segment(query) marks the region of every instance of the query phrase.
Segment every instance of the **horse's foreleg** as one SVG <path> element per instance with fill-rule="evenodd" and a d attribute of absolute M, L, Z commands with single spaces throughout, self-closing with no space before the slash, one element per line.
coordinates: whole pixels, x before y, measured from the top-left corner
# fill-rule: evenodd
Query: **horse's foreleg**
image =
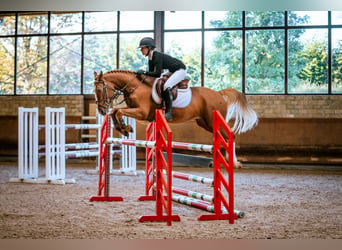
<path fill-rule="evenodd" d="M 129 125 L 126 125 L 122 117 L 123 116 L 130 117 L 135 119 L 142 120 L 146 119 L 144 114 L 146 114 L 139 108 L 119 108 L 121 109 L 117 109 L 113 110 L 112 115 L 115 126 L 116 129 L 122 134 L 126 136 L 128 136 L 129 133 L 133 132 L 133 128 Z"/>
<path fill-rule="evenodd" d="M 118 117 L 118 109 L 114 109 L 111 113 L 111 117 L 112 117 L 115 128 L 118 131 L 126 136 L 128 136 L 128 132 L 125 132 L 127 126 L 122 118 L 122 116 Z"/>

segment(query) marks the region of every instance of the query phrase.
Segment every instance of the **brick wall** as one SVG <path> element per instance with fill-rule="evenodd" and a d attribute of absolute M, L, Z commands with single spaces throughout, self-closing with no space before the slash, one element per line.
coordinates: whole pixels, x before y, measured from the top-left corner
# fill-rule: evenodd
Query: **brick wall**
<path fill-rule="evenodd" d="M 38 107 L 40 115 L 44 117 L 45 107 L 53 107 L 57 108 L 61 107 L 65 107 L 66 111 L 66 116 L 82 116 L 84 112 L 84 103 L 82 95 L 68 95 L 64 96 L 0 96 L 0 116 L 17 116 L 18 112 L 18 107 L 24 107 L 28 108 L 33 107 Z"/>
<path fill-rule="evenodd" d="M 342 96 L 314 95 L 291 95 L 287 96 L 267 95 L 257 96 L 251 95 L 247 97 L 253 108 L 257 111 L 259 118 L 342 118 Z"/>
<path fill-rule="evenodd" d="M 84 97 L 81 95 L 67 95 L 65 96 L 0 96 L 0 142 L 1 140 L 0 149 L 0 155 L 17 155 L 18 135 L 18 108 L 23 107 L 28 108 L 35 107 L 39 108 L 40 123 L 44 123 L 45 107 L 55 107 L 53 108 L 65 107 L 66 113 L 66 124 L 77 124 L 81 123 L 81 118 L 84 114 Z M 67 142 L 80 142 L 80 130 L 71 130 L 66 132 L 66 138 Z M 40 131 L 39 140 L 40 145 L 44 143 L 44 133 Z"/>

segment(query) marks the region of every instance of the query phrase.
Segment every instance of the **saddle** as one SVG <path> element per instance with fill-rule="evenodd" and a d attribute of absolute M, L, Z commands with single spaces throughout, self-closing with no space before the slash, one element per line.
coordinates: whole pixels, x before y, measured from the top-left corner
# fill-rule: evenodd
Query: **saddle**
<path fill-rule="evenodd" d="M 187 79 L 185 79 L 181 81 L 172 88 L 171 91 L 173 99 L 174 100 L 176 100 L 178 95 L 178 89 L 186 89 L 188 88 L 188 84 L 189 80 Z M 156 90 L 156 91 L 159 97 L 162 98 L 162 94 L 166 80 L 162 78 L 157 79 L 155 86 Z"/>

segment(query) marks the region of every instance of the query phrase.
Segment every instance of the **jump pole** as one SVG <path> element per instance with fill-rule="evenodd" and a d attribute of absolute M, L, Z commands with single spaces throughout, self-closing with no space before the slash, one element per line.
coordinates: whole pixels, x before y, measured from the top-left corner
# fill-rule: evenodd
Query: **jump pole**
<path fill-rule="evenodd" d="M 215 207 L 211 204 L 207 202 L 189 197 L 180 196 L 176 195 L 172 195 L 172 200 L 179 203 L 193 207 L 208 211 L 209 212 L 214 213 Z M 243 218 L 245 215 L 245 213 L 241 211 L 238 210 L 234 210 L 235 215 L 236 214 L 238 218 Z M 227 213 L 227 211 L 223 205 L 221 208 L 221 212 L 223 213 Z"/>

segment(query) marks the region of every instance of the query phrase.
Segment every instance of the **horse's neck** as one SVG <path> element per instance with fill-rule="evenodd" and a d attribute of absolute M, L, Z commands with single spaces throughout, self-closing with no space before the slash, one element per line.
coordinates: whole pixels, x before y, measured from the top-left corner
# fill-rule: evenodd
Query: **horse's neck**
<path fill-rule="evenodd" d="M 136 76 L 135 73 L 130 73 L 124 72 L 126 73 L 118 72 L 114 72 L 112 73 L 104 76 L 105 80 L 110 83 L 119 88 L 130 87 L 137 85 L 139 82 L 143 82 L 143 83 L 151 88 L 153 84 L 155 79 L 156 78 L 148 76 L 144 75 L 140 75 Z M 126 84 L 130 84 L 127 87 Z"/>

